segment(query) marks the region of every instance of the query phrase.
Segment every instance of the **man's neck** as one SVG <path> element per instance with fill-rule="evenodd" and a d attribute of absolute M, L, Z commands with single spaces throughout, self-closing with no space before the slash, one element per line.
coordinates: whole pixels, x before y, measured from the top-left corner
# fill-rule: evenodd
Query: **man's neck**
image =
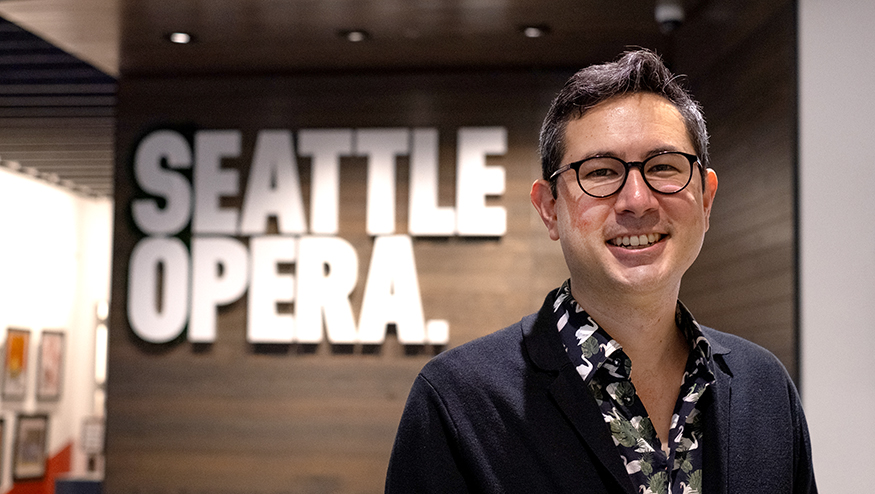
<path fill-rule="evenodd" d="M 686 351 L 687 344 L 676 324 L 675 318 L 679 286 L 674 289 L 641 294 L 615 293 L 599 290 L 578 289 L 572 281 L 572 295 L 581 307 L 620 344 L 635 366 L 648 368 L 666 362 L 664 358 L 681 356 L 681 347 Z"/>
<path fill-rule="evenodd" d="M 572 294 L 580 306 L 622 346 L 625 353 L 632 362 L 631 380 L 663 445 L 667 445 L 674 410 L 690 349 L 685 337 L 677 325 L 675 318 L 679 285 L 674 289 L 650 292 L 645 294 L 613 293 L 603 290 L 576 290 L 572 281 Z"/>

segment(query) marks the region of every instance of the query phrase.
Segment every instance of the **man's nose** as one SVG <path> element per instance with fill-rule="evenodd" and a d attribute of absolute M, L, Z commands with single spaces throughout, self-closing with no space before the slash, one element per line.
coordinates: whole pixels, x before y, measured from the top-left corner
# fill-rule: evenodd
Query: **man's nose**
<path fill-rule="evenodd" d="M 628 175 L 624 185 L 618 193 L 615 205 L 617 212 L 629 212 L 636 215 L 640 215 L 657 208 L 659 204 L 655 193 L 647 184 L 640 170 L 636 167 L 633 167 L 628 170 Z"/>

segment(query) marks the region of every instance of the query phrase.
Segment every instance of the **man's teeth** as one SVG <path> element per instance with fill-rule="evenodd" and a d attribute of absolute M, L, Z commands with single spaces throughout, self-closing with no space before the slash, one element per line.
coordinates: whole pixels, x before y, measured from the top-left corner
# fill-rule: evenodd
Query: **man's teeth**
<path fill-rule="evenodd" d="M 660 239 L 660 235 L 652 232 L 651 234 L 634 236 L 625 236 L 616 238 L 611 240 L 611 243 L 617 246 L 634 247 L 643 246 L 647 246 L 656 242 Z"/>

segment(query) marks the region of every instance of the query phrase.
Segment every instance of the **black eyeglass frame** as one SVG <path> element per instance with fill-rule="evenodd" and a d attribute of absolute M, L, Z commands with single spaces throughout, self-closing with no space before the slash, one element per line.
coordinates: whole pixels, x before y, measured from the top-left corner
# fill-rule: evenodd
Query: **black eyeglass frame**
<path fill-rule="evenodd" d="M 575 171 L 576 180 L 581 190 L 588 195 L 595 198 L 607 198 L 620 192 L 625 185 L 629 175 L 630 168 L 637 167 L 646 185 L 654 192 L 665 195 L 671 195 L 676 194 L 684 190 L 692 180 L 694 164 L 698 165 L 699 169 L 703 168 L 698 156 L 680 151 L 664 151 L 655 154 L 642 161 L 632 162 L 627 162 L 619 158 L 612 156 L 601 155 L 593 156 L 577 161 L 562 166 L 552 173 L 548 180 L 553 181 L 561 174 L 571 169 Z M 670 192 L 666 192 L 660 191 L 653 187 L 647 179 L 644 171 L 644 167 L 647 162 L 653 159 L 667 154 L 673 154 L 680 155 L 687 159 L 691 165 L 690 170 L 690 174 L 685 184 L 677 190 Z M 623 180 L 615 191 L 609 194 L 603 195 L 595 195 L 585 190 L 579 179 L 579 170 L 584 162 L 595 159 L 603 159 L 606 158 L 613 159 L 623 164 L 625 169 Z"/>

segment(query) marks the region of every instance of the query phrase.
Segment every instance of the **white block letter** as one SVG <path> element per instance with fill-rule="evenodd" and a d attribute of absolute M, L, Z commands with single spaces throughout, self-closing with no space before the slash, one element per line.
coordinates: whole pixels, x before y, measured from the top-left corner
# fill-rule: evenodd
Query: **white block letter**
<path fill-rule="evenodd" d="M 377 344 L 385 341 L 386 325 L 390 323 L 396 323 L 399 342 L 403 344 L 426 344 L 424 319 L 411 238 L 405 234 L 375 238 L 374 246 L 360 314 L 359 341 L 366 344 Z"/>
<path fill-rule="evenodd" d="M 445 320 L 428 320 L 426 324 L 426 329 L 427 339 L 429 343 L 440 345 L 444 345 L 448 343 L 449 339 L 449 322 Z"/>
<path fill-rule="evenodd" d="M 298 137 L 299 153 L 303 156 L 312 156 L 311 195 L 311 218 L 310 222 L 311 232 L 321 234 L 337 234 L 339 218 L 340 155 L 350 155 L 352 151 L 352 129 L 342 129 L 315 130 L 300 130 Z"/>
<path fill-rule="evenodd" d="M 188 253 L 182 241 L 176 238 L 145 238 L 137 243 L 131 254 L 128 279 L 127 308 L 129 322 L 134 333 L 143 340 L 152 343 L 166 343 L 178 337 L 184 329 L 188 315 L 189 283 L 189 264 Z"/>
<path fill-rule="evenodd" d="M 247 340 L 251 343 L 292 343 L 295 339 L 295 317 L 291 314 L 280 314 L 277 310 L 277 302 L 291 303 L 295 301 L 295 276 L 290 273 L 281 274 L 278 269 L 280 263 L 292 264 L 296 261 L 297 240 L 293 237 L 267 236 L 250 238 L 251 264 L 251 280 L 248 293 L 248 303 Z"/>
<path fill-rule="evenodd" d="M 240 155 L 241 135 L 239 131 L 231 130 L 198 131 L 195 136 L 195 167 L 194 171 L 195 205 L 192 226 L 193 233 L 235 234 L 238 222 L 238 213 L 235 209 L 220 208 L 220 200 L 222 196 L 236 196 L 239 192 L 239 179 L 237 170 L 221 168 L 222 157 L 236 157 Z"/>
<path fill-rule="evenodd" d="M 297 269 L 298 281 L 298 296 L 296 305 L 297 331 L 298 341 L 304 343 L 316 343 L 322 340 L 323 316 L 329 341 L 334 344 L 353 344 L 357 339 L 355 323 L 349 297 L 356 285 L 358 273 L 358 260 L 356 251 L 350 243 L 340 237 L 303 237 L 299 244 L 299 257 Z"/>
<path fill-rule="evenodd" d="M 190 147 L 184 137 L 176 132 L 168 130 L 154 131 L 141 141 L 136 150 L 134 162 L 134 176 L 137 184 L 145 193 L 165 199 L 165 206 L 160 208 L 156 199 L 136 199 L 132 201 L 132 215 L 137 228 L 144 233 L 152 235 L 174 235 L 183 229 L 189 221 L 191 213 L 191 188 L 187 179 L 181 174 L 161 166 L 164 159 L 168 168 L 190 168 L 192 160 Z"/>
<path fill-rule="evenodd" d="M 188 340 L 195 343 L 214 342 L 216 335 L 216 306 L 229 304 L 240 298 L 246 289 L 248 281 L 248 253 L 246 247 L 240 242 L 231 238 L 193 238 L 191 243 L 192 261 L 192 290 L 191 313 L 188 331 Z"/>
<path fill-rule="evenodd" d="M 458 130 L 457 183 L 457 231 L 459 235 L 482 236 L 502 236 L 506 231 L 506 211 L 504 207 L 497 206 L 487 207 L 485 203 L 486 195 L 502 195 L 505 190 L 505 169 L 499 166 L 486 166 L 486 155 L 502 155 L 506 153 L 506 129 L 499 127 L 486 127 L 484 128 L 462 128 Z"/>
<path fill-rule="evenodd" d="M 409 220 L 409 234 L 417 236 L 442 235 L 453 235 L 455 225 L 455 210 L 451 207 L 438 207 L 439 180 L 438 175 L 438 133 L 436 129 L 414 129 L 413 134 L 413 142 L 410 163 Z"/>
<path fill-rule="evenodd" d="M 368 155 L 367 196 L 367 233 L 371 235 L 392 234 L 395 229 L 396 155 L 409 154 L 409 132 L 405 129 L 365 129 L 357 131 L 356 138 L 356 155 Z"/>
<path fill-rule="evenodd" d="M 258 133 L 252 164 L 248 177 L 240 229 L 242 235 L 266 234 L 266 223 L 268 216 L 276 215 L 280 234 L 297 234 L 306 233 L 303 202 L 297 164 L 294 154 L 291 132 L 282 130 L 263 130 Z"/>

